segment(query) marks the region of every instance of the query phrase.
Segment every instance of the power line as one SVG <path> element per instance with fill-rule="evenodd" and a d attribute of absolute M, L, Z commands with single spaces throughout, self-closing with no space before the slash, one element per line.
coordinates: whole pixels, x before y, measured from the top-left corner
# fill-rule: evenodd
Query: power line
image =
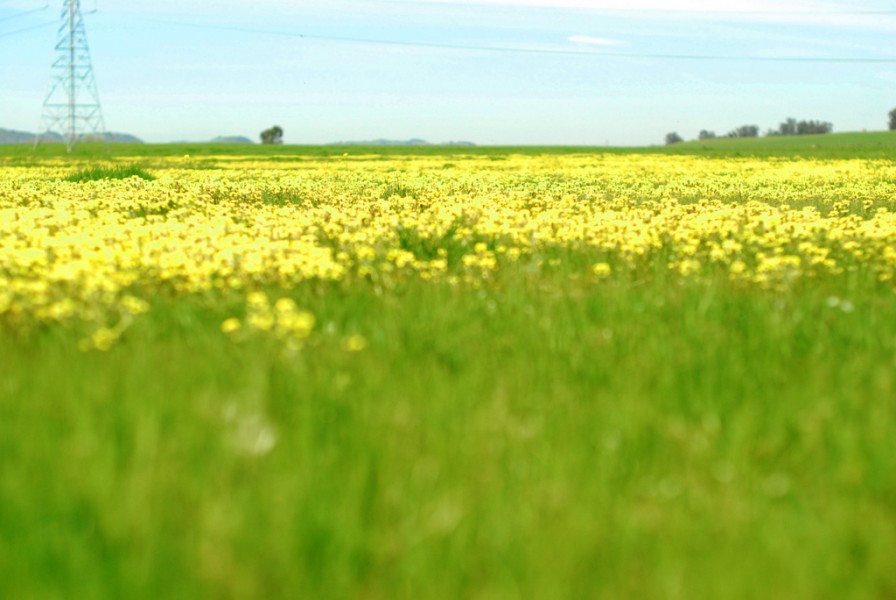
<path fill-rule="evenodd" d="M 143 17 L 138 20 L 191 28 L 277 36 L 322 41 L 373 45 L 422 48 L 501 53 L 632 59 L 733 62 L 755 62 L 772 63 L 776 62 L 805 63 L 886 64 L 896 64 L 896 58 L 832 57 L 742 56 L 697 54 L 656 53 L 600 52 L 587 52 L 574 50 L 539 48 L 488 46 L 365 38 L 349 36 L 335 36 L 303 33 L 292 31 L 262 29 L 221 25 L 210 25 L 192 22 L 157 19 Z"/>
<path fill-rule="evenodd" d="M 48 4 L 40 8 L 24 11 L 11 15 L 6 17 L 0 18 L 0 22 L 3 22 L 19 18 L 36 13 L 41 12 L 49 8 Z"/>
<path fill-rule="evenodd" d="M 5 32 L 0 33 L 0 38 L 3 38 L 12 36 L 26 32 L 58 24 L 54 21 L 49 21 L 43 23 L 23 28 L 16 30 Z"/>
<path fill-rule="evenodd" d="M 42 23 L 11 31 L 5 32 L 0 32 L 0 38 L 10 37 L 16 35 L 27 32 L 51 26 L 52 25 L 58 25 L 58 21 L 47 21 Z M 94 10 L 83 12 L 81 16 L 86 16 L 94 14 L 98 11 L 95 8 Z M 47 5 L 43 8 L 28 12 L 35 12 L 44 10 L 49 7 Z"/>

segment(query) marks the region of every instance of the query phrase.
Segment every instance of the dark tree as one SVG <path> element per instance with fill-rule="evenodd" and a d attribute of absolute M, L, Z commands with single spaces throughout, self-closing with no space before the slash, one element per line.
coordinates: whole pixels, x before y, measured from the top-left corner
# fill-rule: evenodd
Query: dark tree
<path fill-rule="evenodd" d="M 889 130 L 894 131 L 892 130 L 896 130 L 896 108 L 895 108 L 889 112 Z"/>
<path fill-rule="evenodd" d="M 832 124 L 828 122 L 811 120 L 807 121 L 801 121 L 797 123 L 797 135 L 822 134 L 826 134 L 831 132 L 833 128 Z"/>
<path fill-rule="evenodd" d="M 759 133 L 759 127 L 755 125 L 743 125 L 728 133 L 728 137 L 732 137 L 733 138 L 738 137 L 745 138 L 758 137 Z"/>
<path fill-rule="evenodd" d="M 789 136 L 794 135 L 823 134 L 830 133 L 833 129 L 832 124 L 828 122 L 811 120 L 802 120 L 798 121 L 793 118 L 788 118 L 786 121 L 780 124 L 778 129 L 773 135 Z"/>
<path fill-rule="evenodd" d="M 797 135 L 798 121 L 794 118 L 787 118 L 786 121 L 780 124 L 778 132 L 781 135 Z"/>
<path fill-rule="evenodd" d="M 262 144 L 282 144 L 283 129 L 276 125 L 261 132 L 260 136 Z"/>
<path fill-rule="evenodd" d="M 706 130 L 701 130 L 698 135 L 698 139 L 701 140 L 715 139 L 716 137 L 715 132 Z"/>
<path fill-rule="evenodd" d="M 670 132 L 665 137 L 665 145 L 671 145 L 685 141 L 681 137 L 677 132 Z"/>

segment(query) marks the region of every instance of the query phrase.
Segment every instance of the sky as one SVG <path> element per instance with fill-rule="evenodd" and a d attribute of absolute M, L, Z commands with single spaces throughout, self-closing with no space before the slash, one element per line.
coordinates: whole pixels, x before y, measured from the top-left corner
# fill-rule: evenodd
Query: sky
<path fill-rule="evenodd" d="M 147 142 L 202 141 L 221 135 L 242 135 L 257 141 L 260 131 L 276 124 L 283 128 L 285 143 L 315 144 L 357 140 L 421 138 L 435 143 L 464 140 L 479 144 L 634 145 L 662 144 L 669 131 L 691 140 L 703 129 L 722 135 L 743 124 L 756 124 L 763 132 L 790 117 L 830 121 L 836 131 L 886 130 L 888 112 L 896 106 L 896 8 L 886 1 L 754 0 L 470 0 L 80 0 L 93 66 L 107 130 L 134 134 Z M 53 61 L 62 0 L 0 0 L 0 128 L 36 131 Z"/>

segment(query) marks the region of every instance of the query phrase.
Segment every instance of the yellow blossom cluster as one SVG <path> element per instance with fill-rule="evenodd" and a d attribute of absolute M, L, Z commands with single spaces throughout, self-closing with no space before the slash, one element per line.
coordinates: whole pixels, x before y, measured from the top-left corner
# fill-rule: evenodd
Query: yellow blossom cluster
<path fill-rule="evenodd" d="M 92 347 L 108 347 L 134 315 L 144 312 L 156 297 L 235 290 L 250 295 L 249 309 L 260 299 L 250 292 L 272 286 L 287 288 L 309 280 L 369 279 L 384 283 L 405 278 L 480 283 L 515 265 L 575 269 L 597 281 L 631 272 L 666 272 L 679 277 L 723 276 L 748 285 L 770 286 L 861 269 L 882 282 L 892 281 L 896 272 L 896 163 L 884 160 L 726 159 L 686 156 L 589 154 L 501 155 L 271 157 L 152 158 L 143 161 L 156 178 L 103 179 L 76 183 L 65 180 L 74 167 L 49 160 L 30 166 L 0 166 L 0 328 L 78 320 L 97 324 Z M 269 330 L 289 321 L 286 305 L 270 323 L 259 308 L 244 325 Z"/>
<path fill-rule="evenodd" d="M 269 334 L 282 343 L 289 349 L 298 349 L 302 341 L 309 337 L 316 321 L 314 315 L 308 311 L 300 309 L 292 299 L 287 297 L 280 298 L 272 305 L 266 293 L 262 291 L 253 291 L 248 294 L 246 300 L 246 315 L 244 321 L 232 316 L 221 323 L 221 331 L 235 338 L 246 337 L 255 334 Z"/>

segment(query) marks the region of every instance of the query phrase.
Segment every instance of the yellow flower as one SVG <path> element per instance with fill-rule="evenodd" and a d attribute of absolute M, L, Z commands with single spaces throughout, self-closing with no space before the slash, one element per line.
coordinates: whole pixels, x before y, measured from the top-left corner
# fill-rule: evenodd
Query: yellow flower
<path fill-rule="evenodd" d="M 364 350 L 367 346 L 367 340 L 359 334 L 353 334 L 343 338 L 341 346 L 344 351 L 351 352 L 358 352 Z"/>
<path fill-rule="evenodd" d="M 287 335 L 295 338 L 302 339 L 307 338 L 313 329 L 315 323 L 315 319 L 314 315 L 307 311 L 298 311 L 285 314 L 279 314 L 277 321 L 277 330 L 282 335 Z"/>
<path fill-rule="evenodd" d="M 277 300 L 274 307 L 275 312 L 279 314 L 287 314 L 295 312 L 297 307 L 294 301 L 290 298 L 285 297 Z"/>
<path fill-rule="evenodd" d="M 220 327 L 222 332 L 226 334 L 231 334 L 236 332 L 240 330 L 241 326 L 241 322 L 236 318 L 231 317 L 222 322 Z"/>
<path fill-rule="evenodd" d="M 611 268 L 609 264 L 605 262 L 597 262 L 592 267 L 592 272 L 600 278 L 608 277 L 611 273 Z"/>
<path fill-rule="evenodd" d="M 128 295 L 122 298 L 119 305 L 128 313 L 132 315 L 137 315 L 145 313 L 149 310 L 149 304 L 144 300 Z"/>
<path fill-rule="evenodd" d="M 90 338 L 90 347 L 104 352 L 109 350 L 117 339 L 119 334 L 116 330 L 106 327 L 102 327 L 95 331 Z"/>

